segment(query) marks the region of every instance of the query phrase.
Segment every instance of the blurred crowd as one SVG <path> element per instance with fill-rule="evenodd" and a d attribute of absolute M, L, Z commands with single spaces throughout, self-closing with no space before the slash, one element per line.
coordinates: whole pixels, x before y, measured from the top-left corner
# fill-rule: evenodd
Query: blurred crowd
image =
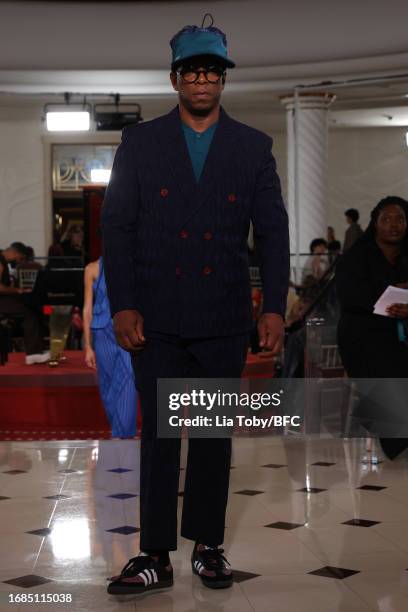
<path fill-rule="evenodd" d="M 33 247 L 20 242 L 14 242 L 4 249 L 0 249 L 0 322 L 20 322 L 23 331 L 22 335 L 27 364 L 45 362 L 49 357 L 49 352 L 44 349 L 44 337 L 49 332 L 44 328 L 43 309 L 29 301 L 26 295 L 34 290 L 37 271 L 51 266 L 55 268 L 84 267 L 84 233 L 82 225 L 71 223 L 48 249 L 48 258 L 36 259 Z M 344 212 L 347 228 L 342 244 L 336 237 L 334 227 L 328 226 L 326 238 L 317 237 L 311 241 L 309 256 L 301 261 L 300 275 L 292 275 L 288 295 L 285 325 L 288 330 L 295 328 L 302 320 L 318 295 L 322 283 L 339 255 L 349 249 L 364 232 L 359 224 L 359 211 L 350 207 Z M 262 311 L 262 290 L 258 285 L 252 288 L 253 308 L 253 332 L 251 336 L 251 350 L 254 354 L 260 351 L 257 334 L 257 321 Z M 73 306 L 72 325 L 77 347 L 81 346 L 83 325 L 80 308 Z M 256 251 L 252 247 L 249 251 L 249 265 L 256 270 L 257 262 Z"/>

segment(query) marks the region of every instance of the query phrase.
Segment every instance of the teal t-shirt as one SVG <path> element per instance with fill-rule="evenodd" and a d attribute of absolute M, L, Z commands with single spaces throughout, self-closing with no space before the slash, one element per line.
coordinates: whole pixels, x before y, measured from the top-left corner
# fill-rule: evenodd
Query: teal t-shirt
<path fill-rule="evenodd" d="M 199 181 L 201 173 L 203 169 L 208 152 L 217 124 L 215 123 L 209 127 L 206 131 L 199 133 L 184 123 L 182 123 L 183 132 L 184 132 L 196 180 Z"/>

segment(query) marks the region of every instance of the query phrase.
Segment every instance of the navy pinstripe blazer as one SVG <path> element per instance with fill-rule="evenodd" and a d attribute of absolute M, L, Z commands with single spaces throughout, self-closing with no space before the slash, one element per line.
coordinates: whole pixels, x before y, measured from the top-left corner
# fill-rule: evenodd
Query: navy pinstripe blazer
<path fill-rule="evenodd" d="M 254 235 L 260 263 L 264 296 L 263 311 L 284 314 L 288 287 L 289 268 L 288 219 L 281 195 L 280 183 L 271 151 L 272 141 L 267 135 L 234 120 L 221 108 L 220 117 L 199 182 L 195 179 L 177 107 L 168 114 L 148 122 L 125 128 L 115 158 L 102 212 L 105 274 L 112 315 L 124 309 L 136 309 L 144 316 L 146 330 L 159 331 L 184 337 L 195 337 L 231 335 L 246 332 L 252 327 L 251 298 L 247 250 L 247 237 L 251 219 L 254 226 Z"/>

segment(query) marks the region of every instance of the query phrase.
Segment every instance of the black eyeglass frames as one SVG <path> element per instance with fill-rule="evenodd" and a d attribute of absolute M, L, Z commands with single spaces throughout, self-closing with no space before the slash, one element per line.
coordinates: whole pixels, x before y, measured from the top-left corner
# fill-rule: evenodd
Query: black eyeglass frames
<path fill-rule="evenodd" d="M 195 83 L 199 78 L 201 73 L 205 75 L 206 80 L 211 84 L 217 84 L 221 78 L 225 73 L 224 69 L 220 67 L 216 66 L 212 66 L 205 68 L 200 69 L 192 66 L 188 67 L 182 67 L 176 72 L 180 75 L 184 82 L 191 84 Z"/>

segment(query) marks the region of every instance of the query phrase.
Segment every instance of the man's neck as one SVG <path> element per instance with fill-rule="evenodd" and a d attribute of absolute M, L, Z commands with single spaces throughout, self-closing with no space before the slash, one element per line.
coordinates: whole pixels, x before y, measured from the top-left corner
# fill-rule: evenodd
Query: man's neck
<path fill-rule="evenodd" d="M 197 132 L 204 132 L 215 123 L 219 120 L 220 110 L 220 105 L 218 105 L 213 109 L 212 109 L 208 115 L 203 116 L 199 116 L 191 114 L 180 102 L 179 105 L 179 109 L 180 117 L 183 123 L 184 123 Z"/>

